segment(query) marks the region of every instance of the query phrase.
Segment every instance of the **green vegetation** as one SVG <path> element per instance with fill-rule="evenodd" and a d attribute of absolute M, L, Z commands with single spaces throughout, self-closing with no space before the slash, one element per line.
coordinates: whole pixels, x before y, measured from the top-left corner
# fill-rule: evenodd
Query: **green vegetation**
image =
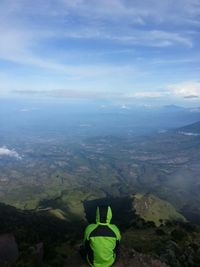
<path fill-rule="evenodd" d="M 45 143 L 35 141 L 17 144 L 24 153 L 24 159 L 17 162 L 8 159 L 0 162 L 1 171 L 0 178 L 0 201 L 13 206 L 17 208 L 0 205 L 0 232 L 14 232 L 20 247 L 21 257 L 16 266 L 29 266 L 30 247 L 34 251 L 36 244 L 42 241 L 45 247 L 45 265 L 49 267 L 59 266 L 64 262 L 66 257 L 73 254 L 81 240 L 83 230 L 86 224 L 86 204 L 105 199 L 115 199 L 115 206 L 116 222 L 123 231 L 123 245 L 128 248 L 133 248 L 139 252 L 151 254 L 160 257 L 173 266 L 198 266 L 200 242 L 199 227 L 193 228 L 186 220 L 191 222 L 200 223 L 199 173 L 200 169 L 200 137 L 183 135 L 176 132 L 169 132 L 164 134 L 143 138 L 129 138 L 125 139 L 109 137 L 93 138 L 73 143 L 64 139 Z M 124 198 L 128 198 L 127 202 L 121 203 Z M 130 200 L 129 196 L 134 196 Z"/>
<path fill-rule="evenodd" d="M 60 219 L 55 216 L 50 215 L 48 211 L 22 211 L 7 205 L 0 204 L 0 212 L 1 216 L 0 227 L 1 233 L 9 232 L 13 232 L 19 245 L 20 257 L 16 263 L 11 267 L 31 267 L 36 256 L 36 244 L 42 242 L 44 246 L 44 267 L 50 267 L 63 266 L 66 259 L 75 255 L 82 241 L 83 231 L 86 223 L 82 221 L 71 221 Z M 130 225 L 123 228 L 122 235 L 122 252 L 135 251 L 149 255 L 153 258 L 157 258 L 173 267 L 186 266 L 192 266 L 197 267 L 199 263 L 200 257 L 199 246 L 200 248 L 200 227 L 184 222 L 168 222 L 157 227 L 152 223 L 146 222 L 137 216 L 133 216 Z M 124 220 L 129 220 L 123 216 L 117 225 L 124 224 Z M 123 200 L 117 199 L 123 203 Z"/>
<path fill-rule="evenodd" d="M 158 228 L 148 227 L 144 224 L 140 229 L 135 229 L 135 227 L 132 227 L 126 231 L 123 235 L 123 245 L 127 250 L 131 248 L 139 252 L 157 257 L 158 257 L 170 266 L 174 267 L 187 266 L 195 267 L 199 266 L 200 258 L 200 253 L 199 249 L 200 245 L 200 228 L 196 226 L 185 223 L 171 223 L 161 226 Z"/>
<path fill-rule="evenodd" d="M 146 221 L 150 221 L 154 222 L 156 226 L 160 226 L 162 224 L 167 222 L 168 221 L 186 221 L 186 220 L 183 215 L 182 215 L 176 211 L 174 207 L 168 202 L 160 199 L 151 194 L 136 194 L 134 197 L 134 201 L 133 206 L 135 210 L 137 215 L 138 215 Z"/>
<path fill-rule="evenodd" d="M 42 201 L 59 199 L 54 209 L 61 209 L 64 213 L 70 207 L 72 213 L 83 216 L 79 203 L 92 196 L 95 198 L 107 196 L 114 196 L 116 197 L 138 193 L 145 194 L 149 192 L 158 197 L 169 202 L 175 207 L 177 211 L 182 213 L 191 220 L 196 222 L 200 222 L 200 213 L 199 182 L 197 178 L 200 171 L 200 136 L 187 136 L 174 132 L 169 132 L 145 138 L 117 138 L 111 137 L 91 138 L 87 140 L 73 142 L 68 140 L 62 139 L 56 141 L 56 145 L 50 142 L 41 142 L 37 143 L 37 140 L 33 140 L 28 143 L 17 143 L 21 150 L 25 147 L 24 159 L 15 164 L 11 161 L 2 162 L 0 178 L 0 201 L 22 209 L 38 209 Z"/>

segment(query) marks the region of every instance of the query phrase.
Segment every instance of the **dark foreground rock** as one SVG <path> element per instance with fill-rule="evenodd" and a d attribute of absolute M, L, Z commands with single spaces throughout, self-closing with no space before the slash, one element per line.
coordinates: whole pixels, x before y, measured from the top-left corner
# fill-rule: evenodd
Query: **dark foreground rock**
<path fill-rule="evenodd" d="M 39 243 L 36 245 L 35 252 L 33 254 L 33 267 L 42 267 L 43 262 L 44 250 L 43 243 Z"/>
<path fill-rule="evenodd" d="M 8 266 L 16 261 L 19 255 L 17 243 L 16 244 L 15 237 L 11 234 L 2 234 L 4 235 L 0 235 L 0 265 L 1 267 Z"/>
<path fill-rule="evenodd" d="M 119 260 L 113 267 L 170 267 L 170 266 L 162 262 L 158 259 L 155 259 L 148 255 L 146 255 L 137 252 L 133 250 L 132 251 L 126 252 L 122 252 L 122 254 Z M 77 252 L 74 256 L 66 260 L 64 267 L 88 267 L 88 266 L 82 259 L 79 253 Z"/>

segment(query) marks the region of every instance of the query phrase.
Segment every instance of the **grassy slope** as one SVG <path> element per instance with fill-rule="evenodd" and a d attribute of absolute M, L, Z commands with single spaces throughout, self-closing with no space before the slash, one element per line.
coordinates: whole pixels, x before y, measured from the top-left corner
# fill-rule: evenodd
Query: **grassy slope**
<path fill-rule="evenodd" d="M 14 267 L 31 266 L 30 246 L 33 250 L 35 244 L 39 242 L 43 242 L 45 251 L 44 266 L 52 267 L 63 266 L 64 261 L 76 252 L 78 247 L 81 243 L 84 227 L 86 226 L 86 222 L 73 218 L 73 221 L 60 219 L 56 216 L 51 215 L 47 212 L 20 211 L 15 208 L 2 204 L 0 204 L 0 217 L 1 215 L 0 228 L 1 232 L 13 232 L 19 245 L 21 256 L 20 258 Z M 191 253 L 190 258 L 193 262 L 197 261 L 200 257 L 198 250 L 200 246 L 200 231 L 198 227 L 193 227 L 186 223 L 178 224 L 171 223 L 157 228 L 151 224 L 149 224 L 136 216 L 129 226 L 123 228 L 122 237 L 122 246 L 125 251 L 131 251 L 133 249 L 139 252 L 150 254 L 150 255 L 160 257 L 165 261 L 171 264 L 170 266 L 181 266 L 179 265 L 172 265 L 171 262 L 180 261 L 180 264 L 188 260 L 188 253 Z M 180 259 L 180 255 L 185 255 L 186 259 Z M 124 216 L 121 216 L 121 223 L 124 219 Z M 199 266 L 197 265 L 187 265 L 190 266 Z"/>
<path fill-rule="evenodd" d="M 133 205 L 135 210 L 138 215 L 146 221 L 153 221 L 158 227 L 162 222 L 171 221 L 185 221 L 185 218 L 179 213 L 176 210 L 169 202 L 162 200 L 159 198 L 151 194 L 136 194 L 134 197 L 134 201 Z"/>

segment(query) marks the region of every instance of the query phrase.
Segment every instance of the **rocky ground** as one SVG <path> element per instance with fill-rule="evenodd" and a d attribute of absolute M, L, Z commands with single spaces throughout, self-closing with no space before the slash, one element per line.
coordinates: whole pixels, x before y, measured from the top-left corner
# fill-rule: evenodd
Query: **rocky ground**
<path fill-rule="evenodd" d="M 169 266 L 157 259 L 152 258 L 151 256 L 146 255 L 137 252 L 133 249 L 127 252 L 127 250 L 125 253 L 124 249 L 122 249 L 121 256 L 119 260 L 115 263 L 113 267 L 169 267 Z M 87 267 L 90 266 L 86 264 L 82 259 L 78 252 L 73 256 L 73 257 L 66 260 L 65 265 L 64 267 Z"/>

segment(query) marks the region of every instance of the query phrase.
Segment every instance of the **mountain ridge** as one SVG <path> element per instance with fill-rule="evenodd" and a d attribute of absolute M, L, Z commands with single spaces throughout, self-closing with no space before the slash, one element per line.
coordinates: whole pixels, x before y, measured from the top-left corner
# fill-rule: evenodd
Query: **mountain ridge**
<path fill-rule="evenodd" d="M 196 134 L 200 134 L 200 121 L 198 121 L 196 122 L 191 124 L 178 128 L 179 133 L 180 132 L 191 133 Z"/>

